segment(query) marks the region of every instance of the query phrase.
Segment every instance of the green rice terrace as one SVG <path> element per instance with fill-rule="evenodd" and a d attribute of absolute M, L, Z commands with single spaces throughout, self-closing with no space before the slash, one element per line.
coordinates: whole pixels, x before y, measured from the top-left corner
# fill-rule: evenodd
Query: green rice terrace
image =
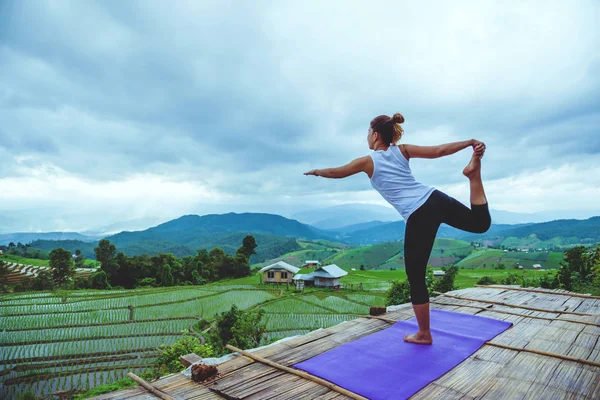
<path fill-rule="evenodd" d="M 370 306 L 385 306 L 385 292 L 393 280 L 406 279 L 404 270 L 373 271 L 350 271 L 342 280 L 346 290 L 311 289 L 300 293 L 294 291 L 292 287 L 260 285 L 258 275 L 206 285 L 124 290 L 86 290 L 11 294 L 0 297 L 0 349 L 2 356 L 0 363 L 0 397 L 10 399 L 25 391 L 32 391 L 38 396 L 68 390 L 81 391 L 125 378 L 127 372 L 141 373 L 149 369 L 159 353 L 157 349 L 161 344 L 170 345 L 177 341 L 185 331 L 196 335 L 199 329 L 196 324 L 201 319 L 211 320 L 216 314 L 229 310 L 233 305 L 246 310 L 264 309 L 268 329 L 263 339 L 265 344 L 277 339 L 306 333 L 315 329 L 328 327 L 356 317 L 352 314 L 368 314 Z M 530 277 L 549 272 L 547 271 L 461 270 L 455 282 L 460 287 L 472 286 L 484 275 L 500 277 L 510 273 Z M 364 291 L 356 290 L 361 283 Z"/>
<path fill-rule="evenodd" d="M 383 293 L 337 293 L 333 295 L 316 292 L 292 295 L 276 287 L 263 287 L 232 283 L 225 285 L 221 284 L 136 290 L 102 291 L 86 290 L 56 293 L 46 292 L 8 295 L 0 298 L 0 350 L 2 357 L 0 364 L 0 398 L 14 398 L 19 393 L 30 390 L 39 395 L 68 390 L 84 390 L 121 379 L 130 371 L 140 373 L 148 369 L 158 354 L 157 348 L 162 344 L 173 344 L 186 331 L 194 334 L 194 324 L 200 319 L 210 319 L 217 313 L 227 311 L 234 304 L 243 309 L 264 308 L 268 331 L 264 338 L 265 343 L 279 338 L 306 333 L 315 329 L 331 326 L 352 318 L 351 314 L 367 314 L 370 305 L 384 306 L 385 300 Z"/>

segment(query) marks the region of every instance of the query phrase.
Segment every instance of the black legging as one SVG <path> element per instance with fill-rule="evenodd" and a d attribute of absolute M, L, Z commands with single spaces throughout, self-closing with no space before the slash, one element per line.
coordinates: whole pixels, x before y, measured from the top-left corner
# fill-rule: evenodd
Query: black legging
<path fill-rule="evenodd" d="M 430 256 L 438 229 L 441 223 L 445 223 L 453 227 L 466 231 L 476 233 L 485 233 L 491 225 L 491 218 L 487 203 L 483 205 L 473 205 L 471 210 L 455 199 L 436 189 L 426 202 L 409 216 L 406 226 L 404 247 L 405 267 L 410 286 L 412 304 L 418 305 L 429 302 L 429 297 L 426 285 L 426 269 L 428 260 Z"/>

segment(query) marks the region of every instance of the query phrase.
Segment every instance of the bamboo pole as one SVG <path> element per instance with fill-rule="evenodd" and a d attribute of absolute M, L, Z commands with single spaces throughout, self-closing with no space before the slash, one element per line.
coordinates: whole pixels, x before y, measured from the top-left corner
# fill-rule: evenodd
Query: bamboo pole
<path fill-rule="evenodd" d="M 391 319 L 383 317 L 377 316 L 366 315 L 352 314 L 347 314 L 351 316 L 352 316 L 368 318 L 372 319 L 376 319 L 391 323 L 395 323 L 399 321 L 397 320 Z"/>
<path fill-rule="evenodd" d="M 431 300 L 430 302 L 436 304 L 453 306 L 462 307 L 474 308 L 492 312 L 505 314 L 519 316 L 525 318 L 545 320 L 565 322 L 575 323 L 587 325 L 592 326 L 600 327 L 600 324 L 583 321 L 574 320 L 570 319 L 561 319 L 555 318 L 534 316 L 511 312 L 509 311 L 499 310 L 478 306 L 470 305 L 466 305 L 453 303 L 443 302 L 435 300 Z"/>
<path fill-rule="evenodd" d="M 564 355 L 542 351 L 541 350 L 529 349 L 514 347 L 490 342 L 486 342 L 483 344 L 516 351 L 522 351 L 540 355 L 563 359 L 565 360 L 582 363 L 598 367 L 600 367 L 600 363 L 594 361 L 572 357 Z"/>
<path fill-rule="evenodd" d="M 144 380 L 133 373 L 128 371 L 127 376 L 129 377 L 135 381 L 140 385 L 158 397 L 164 400 L 176 400 L 175 398 L 168 395 Z"/>
<path fill-rule="evenodd" d="M 512 287 L 508 287 L 497 285 L 480 285 L 476 284 L 475 287 L 488 288 L 500 289 L 509 290 L 513 290 L 531 292 L 542 293 L 546 294 L 559 295 L 574 297 L 589 299 L 600 299 L 600 296 L 586 295 L 575 293 L 565 293 L 561 292 L 547 291 L 536 289 L 524 288 L 520 287 L 518 288 Z"/>
<path fill-rule="evenodd" d="M 323 379 L 312 375 L 300 370 L 290 368 L 259 356 L 255 354 L 247 352 L 230 345 L 225 346 L 231 350 L 239 353 L 248 358 L 295 375 L 319 384 L 337 392 L 357 400 L 368 400 L 368 399 Z"/>
<path fill-rule="evenodd" d="M 484 303 L 499 305 L 507 307 L 516 308 L 520 308 L 525 309 L 542 312 L 562 314 L 566 314 L 584 316 L 600 316 L 600 314 L 594 314 L 574 312 L 567 311 L 553 310 L 526 306 L 510 304 L 501 302 L 497 302 L 488 300 L 477 299 L 462 297 L 458 297 L 435 291 L 435 294 L 457 299 L 464 300 L 474 301 Z"/>

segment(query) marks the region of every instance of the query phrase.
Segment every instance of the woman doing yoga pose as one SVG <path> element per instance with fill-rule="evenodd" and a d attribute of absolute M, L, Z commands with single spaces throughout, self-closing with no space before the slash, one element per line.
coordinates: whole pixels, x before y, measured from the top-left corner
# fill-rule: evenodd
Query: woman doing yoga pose
<path fill-rule="evenodd" d="M 400 124 L 404 122 L 404 117 L 398 113 L 391 117 L 382 114 L 371 121 L 367 136 L 369 149 L 374 150 L 370 155 L 356 159 L 346 165 L 337 168 L 319 169 L 312 170 L 304 174 L 332 178 L 343 178 L 361 172 L 367 173 L 373 187 L 398 211 L 406 222 L 404 246 L 405 267 L 410 286 L 411 300 L 419 328 L 419 332 L 405 335 L 404 340 L 411 343 L 424 344 L 432 344 L 430 325 L 429 299 L 426 283 L 426 268 L 438 229 L 441 223 L 466 231 L 476 233 L 484 233 L 490 228 L 491 219 L 481 177 L 481 160 L 486 148 L 485 144 L 474 139 L 435 146 L 421 146 L 406 144 L 396 145 L 404 133 Z M 412 174 L 409 164 L 410 158 L 437 158 L 453 154 L 468 147 L 472 147 L 474 152 L 468 165 L 464 168 L 463 173 L 470 181 L 470 209 L 455 199 L 434 188 L 416 181 Z"/>

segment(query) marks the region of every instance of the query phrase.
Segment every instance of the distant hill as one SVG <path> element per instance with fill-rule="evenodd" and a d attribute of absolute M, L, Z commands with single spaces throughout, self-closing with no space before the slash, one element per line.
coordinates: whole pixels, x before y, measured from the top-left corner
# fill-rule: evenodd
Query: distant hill
<path fill-rule="evenodd" d="M 200 240 L 187 244 L 180 244 L 166 240 L 144 240 L 139 242 L 131 241 L 126 245 L 114 243 L 119 251 L 131 256 L 145 254 L 154 255 L 160 253 L 171 253 L 180 258 L 196 254 L 198 250 L 203 249 L 211 250 L 217 247 L 221 248 L 227 253 L 233 255 L 240 246 L 247 233 L 235 233 L 231 234 L 214 236 L 204 241 Z M 257 243 L 256 254 L 251 257 L 251 262 L 255 263 L 270 259 L 286 253 L 301 249 L 296 239 L 292 238 L 253 233 Z M 60 247 L 68 250 L 73 253 L 79 248 L 87 259 L 95 259 L 94 249 L 99 242 L 89 243 L 78 241 L 61 241 L 39 240 L 32 242 L 32 246 L 49 252 L 54 249 Z"/>
<path fill-rule="evenodd" d="M 404 239 L 406 224 L 402 221 L 380 224 L 364 229 L 355 230 L 348 233 L 337 233 L 336 239 L 343 242 L 362 245 L 381 243 L 392 241 L 400 240 Z M 437 237 L 442 238 L 447 238 L 467 240 L 472 240 L 481 239 L 483 235 L 478 235 L 467 232 L 442 224 L 438 231 Z M 513 225 L 509 225 L 493 224 L 487 234 L 494 235 L 499 235 L 506 230 L 516 227 Z"/>
<path fill-rule="evenodd" d="M 278 215 L 257 213 L 230 213 L 226 214 L 213 214 L 201 216 L 195 215 L 187 215 L 143 231 L 131 232 L 123 232 L 106 238 L 117 244 L 126 245 L 131 242 L 138 242 L 142 240 L 167 240 L 178 243 L 187 243 L 195 241 L 201 238 L 209 238 L 217 234 L 240 232 L 249 232 L 262 233 L 280 236 L 310 239 L 327 239 L 332 236 L 328 233 L 302 223 Z"/>
<path fill-rule="evenodd" d="M 534 234 L 541 240 L 548 240 L 555 237 L 576 237 L 580 239 L 587 239 L 593 243 L 600 242 L 600 216 L 596 216 L 585 220 L 568 219 L 534 224 L 510 229 L 503 231 L 503 236 L 508 237 L 525 237 Z"/>
<path fill-rule="evenodd" d="M 57 248 L 62 248 L 68 250 L 74 254 L 77 249 L 78 249 L 82 252 L 83 256 L 89 259 L 95 259 L 94 249 L 97 245 L 98 242 L 86 242 L 79 240 L 35 240 L 31 242 L 31 247 L 43 250 L 49 252 Z"/>
<path fill-rule="evenodd" d="M 298 213 L 292 215 L 293 218 L 321 229 L 335 229 L 342 228 L 346 226 L 375 221 L 397 221 L 402 219 L 396 210 L 390 207 L 371 204 L 363 204 L 357 203 L 355 204 L 346 204 L 316 209 Z"/>
<path fill-rule="evenodd" d="M 152 254 L 163 252 L 172 253 L 179 257 L 195 254 L 198 249 L 219 247 L 232 255 L 240 245 L 245 235 L 252 234 L 260 244 L 250 262 L 257 263 L 276 258 L 291 252 L 299 252 L 289 259 L 295 262 L 302 262 L 302 258 L 310 258 L 312 254 L 322 257 L 336 256 L 341 243 L 354 246 L 374 245 L 404 240 L 405 226 L 404 221 L 371 221 L 329 230 L 322 230 L 297 221 L 273 214 L 246 213 L 240 214 L 187 215 L 142 231 L 121 233 L 106 237 L 127 255 Z M 443 224 L 438 231 L 438 238 L 448 238 L 507 248 L 536 248 L 561 250 L 579 244 L 592 244 L 600 242 L 600 216 L 584 220 L 561 220 L 536 224 L 507 225 L 494 223 L 486 234 L 473 234 L 456 229 Z M 36 238 L 34 247 L 49 251 L 59 246 L 74 252 L 78 248 L 89 258 L 94 258 L 93 249 L 98 243 L 91 237 L 74 233 L 22 233 L 1 235 L 5 240 L 26 244 Z M 462 250 L 453 253 L 452 257 L 460 258 Z M 446 253 L 440 258 L 444 259 L 451 253 Z"/>
<path fill-rule="evenodd" d="M 333 239 L 332 234 L 278 215 L 268 214 L 246 213 L 240 214 L 230 213 L 218 215 L 214 214 L 202 216 L 194 215 L 187 215 L 146 230 L 134 232 L 123 232 L 107 237 L 119 250 L 129 255 L 171 253 L 179 257 L 195 254 L 198 249 L 210 249 L 219 247 L 232 255 L 241 245 L 243 238 L 248 234 L 252 234 L 258 242 L 257 254 L 251 258 L 251 262 L 259 262 L 292 251 L 302 249 L 296 239 Z M 71 235 L 40 235 L 44 238 L 49 238 L 55 240 L 37 240 L 36 247 L 49 251 L 60 246 L 73 252 L 78 248 L 89 258 L 95 257 L 93 250 L 98 242 L 86 243 L 81 240 L 69 240 Z M 80 235 L 74 237 L 83 238 L 89 237 Z"/>
<path fill-rule="evenodd" d="M 76 240 L 84 242 L 92 242 L 98 239 L 98 237 L 84 235 L 74 232 L 18 232 L 16 233 L 12 233 L 0 234 L 0 245 L 9 245 L 12 241 L 15 245 L 19 242 L 26 244 L 36 240 Z"/>
<path fill-rule="evenodd" d="M 402 220 L 397 211 L 389 206 L 384 206 L 373 204 L 359 204 L 346 204 L 329 207 L 315 209 L 298 213 L 292 215 L 293 218 L 321 229 L 339 229 L 351 225 L 373 221 L 379 221 L 390 222 Z M 526 224 L 546 222 L 563 218 L 572 219 L 584 219 L 594 215 L 598 215 L 600 209 L 595 212 L 589 210 L 557 211 L 553 211 L 533 213 L 521 213 L 490 209 L 493 224 Z"/>
<path fill-rule="evenodd" d="M 332 234 L 336 235 L 340 235 L 349 234 L 353 232 L 373 228 L 384 225 L 391 223 L 388 221 L 371 221 L 345 226 L 340 228 L 330 229 L 325 230 Z"/>

